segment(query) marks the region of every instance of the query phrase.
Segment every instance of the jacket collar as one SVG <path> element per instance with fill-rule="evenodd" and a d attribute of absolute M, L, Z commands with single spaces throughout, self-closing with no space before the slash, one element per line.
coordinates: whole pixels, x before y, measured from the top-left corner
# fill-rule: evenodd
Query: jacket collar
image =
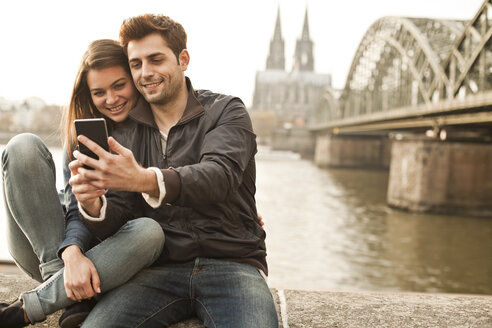
<path fill-rule="evenodd" d="M 182 116 L 178 122 L 177 125 L 185 123 L 204 112 L 204 108 L 203 107 L 198 100 L 196 96 L 196 92 L 193 88 L 190 79 L 186 76 L 186 84 L 188 91 L 188 97 L 186 106 Z M 129 113 L 129 116 L 137 122 L 157 128 L 152 111 L 149 104 L 142 95 L 140 95 L 136 105 Z"/>

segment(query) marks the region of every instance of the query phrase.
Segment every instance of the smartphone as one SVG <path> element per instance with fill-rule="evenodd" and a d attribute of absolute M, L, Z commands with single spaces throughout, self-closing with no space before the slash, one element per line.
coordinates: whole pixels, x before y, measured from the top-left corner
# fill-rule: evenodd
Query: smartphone
<path fill-rule="evenodd" d="M 105 150 L 109 152 L 109 146 L 107 141 L 108 135 L 106 123 L 105 119 L 101 118 L 96 118 L 92 119 L 78 119 L 74 120 L 75 127 L 77 136 L 83 135 L 90 139 L 96 143 Z M 82 143 L 77 142 L 79 151 L 82 153 L 95 159 L 98 159 L 98 156 L 90 150 Z M 94 169 L 85 165 L 83 166 L 88 169 Z"/>

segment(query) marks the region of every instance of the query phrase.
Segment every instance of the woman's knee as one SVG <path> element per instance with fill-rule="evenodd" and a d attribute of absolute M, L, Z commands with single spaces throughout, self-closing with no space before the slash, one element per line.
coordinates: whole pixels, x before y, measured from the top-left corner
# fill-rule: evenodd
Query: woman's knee
<path fill-rule="evenodd" d="M 49 153 L 49 152 L 41 139 L 37 136 L 31 133 L 23 133 L 13 137 L 8 143 L 5 148 L 2 154 L 2 166 L 6 167 L 4 166 L 11 162 L 16 166 L 21 165 L 23 166 L 38 162 L 40 153 Z"/>

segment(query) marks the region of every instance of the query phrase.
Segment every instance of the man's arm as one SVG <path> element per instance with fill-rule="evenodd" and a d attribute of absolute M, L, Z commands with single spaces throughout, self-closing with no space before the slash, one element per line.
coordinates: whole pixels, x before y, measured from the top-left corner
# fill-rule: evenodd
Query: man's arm
<path fill-rule="evenodd" d="M 179 197 L 176 201 L 176 205 L 192 207 L 199 205 L 217 203 L 226 200 L 233 192 L 237 191 L 244 179 L 253 178 L 245 176 L 246 168 L 253 162 L 256 151 L 256 142 L 250 118 L 243 103 L 236 97 L 226 107 L 213 128 L 205 136 L 199 155 L 200 159 L 199 163 L 170 169 L 179 174 L 179 186 L 175 187 L 169 184 L 165 178 L 166 189 L 180 188 Z"/>
<path fill-rule="evenodd" d="M 81 163 L 94 168 L 96 170 L 90 170 L 80 167 L 77 169 L 82 179 L 88 181 L 94 187 L 101 190 L 108 189 L 137 192 L 149 194 L 152 197 L 159 197 L 159 188 L 156 176 L 154 170 L 145 169 L 137 163 L 131 151 L 118 143 L 114 138 L 110 137 L 108 139 L 109 148 L 117 154 L 109 153 L 89 139 L 83 136 L 77 138 L 100 158 L 96 160 L 77 151 L 74 153 L 74 157 Z M 101 206 L 93 200 L 85 204 L 89 210 L 96 210 Z"/>
<path fill-rule="evenodd" d="M 250 118 L 243 103 L 236 97 L 227 106 L 216 123 L 214 128 L 207 133 L 199 154 L 200 162 L 196 164 L 161 170 L 163 174 L 166 192 L 162 204 L 173 203 L 180 205 L 193 207 L 194 205 L 215 203 L 223 201 L 242 184 L 246 168 L 254 158 L 256 150 L 256 143 Z M 112 137 L 108 138 L 109 147 L 117 153 L 111 154 L 83 136 L 79 136 L 79 140 L 99 156 L 98 161 L 80 153 L 76 153 L 76 158 L 82 163 L 95 168 L 95 170 L 80 169 L 80 175 L 91 183 L 95 188 L 131 191 L 148 194 L 152 197 L 159 197 L 160 191 L 156 174 L 152 170 L 141 167 L 135 160 L 131 151 L 118 144 Z M 100 209 L 100 202 L 86 205 L 90 211 Z"/>

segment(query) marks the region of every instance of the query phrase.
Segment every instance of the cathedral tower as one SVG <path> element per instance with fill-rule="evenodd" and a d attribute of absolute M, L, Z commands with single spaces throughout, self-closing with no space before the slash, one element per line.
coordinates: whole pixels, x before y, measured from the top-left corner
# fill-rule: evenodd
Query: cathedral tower
<path fill-rule="evenodd" d="M 310 39 L 309 30 L 308 15 L 308 11 L 306 7 L 303 29 L 302 33 L 301 38 L 297 40 L 296 45 L 294 59 L 294 65 L 293 70 L 308 71 L 314 71 L 313 41 Z"/>
<path fill-rule="evenodd" d="M 266 68 L 268 70 L 272 69 L 279 70 L 285 70 L 284 42 L 281 31 L 280 16 L 280 6 L 278 9 L 276 23 L 273 37 L 270 43 L 270 51 L 267 59 Z"/>

